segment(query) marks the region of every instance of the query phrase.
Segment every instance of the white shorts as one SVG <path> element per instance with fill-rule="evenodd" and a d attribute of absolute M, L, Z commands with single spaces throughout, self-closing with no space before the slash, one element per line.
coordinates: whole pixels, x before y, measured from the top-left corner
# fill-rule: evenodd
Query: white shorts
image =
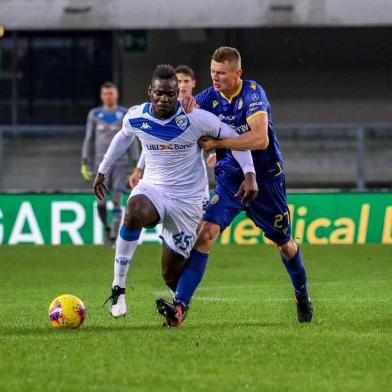
<path fill-rule="evenodd" d="M 203 202 L 202 198 L 196 203 L 194 198 L 192 201 L 172 198 L 165 196 L 162 190 L 144 182 L 141 180 L 131 193 L 130 198 L 140 194 L 146 196 L 152 203 L 155 207 L 160 217 L 160 221 L 163 225 L 162 238 L 165 246 L 174 252 L 182 255 L 187 259 L 196 239 L 196 235 L 197 227 L 203 216 Z"/>

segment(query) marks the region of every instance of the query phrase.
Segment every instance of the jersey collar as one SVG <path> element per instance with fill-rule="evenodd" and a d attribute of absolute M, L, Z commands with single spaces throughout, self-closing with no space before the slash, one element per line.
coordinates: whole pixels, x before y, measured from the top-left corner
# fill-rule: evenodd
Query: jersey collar
<path fill-rule="evenodd" d="M 109 111 L 110 110 L 104 109 L 106 108 L 102 105 L 101 107 L 103 112 L 107 113 L 108 114 L 112 114 L 116 112 L 119 108 L 118 104 L 117 107 L 116 105 L 114 109 Z"/>
<path fill-rule="evenodd" d="M 220 95 L 230 103 L 232 103 L 232 101 L 235 97 L 239 95 L 242 89 L 243 83 L 242 79 L 240 79 L 240 83 L 239 86 L 236 91 L 232 94 L 230 98 L 226 97 L 224 93 L 222 92 L 220 92 Z"/>

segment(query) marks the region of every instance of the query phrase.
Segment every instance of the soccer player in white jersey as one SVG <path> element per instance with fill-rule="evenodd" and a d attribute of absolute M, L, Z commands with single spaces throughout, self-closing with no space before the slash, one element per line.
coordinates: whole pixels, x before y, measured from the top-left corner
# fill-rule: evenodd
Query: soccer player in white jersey
<path fill-rule="evenodd" d="M 200 109 L 194 110 L 191 115 L 185 114 L 178 99 L 178 82 L 173 66 L 160 64 L 154 72 L 148 93 L 151 102 L 132 107 L 124 117 L 122 128 L 113 139 L 103 160 L 99 166 L 93 189 L 99 199 L 104 198 L 106 190 L 105 177 L 114 161 L 128 148 L 136 136 L 141 142 L 145 152 L 146 166 L 143 178 L 133 190 L 127 203 L 124 218 L 116 244 L 112 290 L 110 312 L 115 317 L 125 316 L 127 309 L 125 298 L 126 276 L 143 227 L 150 227 L 163 223 L 162 239 L 163 243 L 162 265 L 164 282 L 174 291 L 180 274 L 196 239 L 196 229 L 202 217 L 202 203 L 206 182 L 198 139 L 205 135 L 222 138 L 238 137 L 236 133 L 230 126 L 221 122 L 218 117 Z M 249 151 L 232 151 L 246 177 L 236 193 L 246 202 L 250 202 L 256 197 L 258 190 L 256 183 L 253 162 Z"/>
<path fill-rule="evenodd" d="M 178 80 L 179 94 L 178 99 L 181 100 L 185 97 L 192 97 L 194 88 L 195 88 L 196 84 L 195 72 L 192 68 L 184 64 L 180 64 L 175 68 L 176 74 Z M 132 190 L 138 183 L 142 177 L 145 165 L 145 161 L 144 152 L 142 151 L 141 153 L 135 169 L 129 178 L 129 185 Z M 206 162 L 209 167 L 213 167 L 216 162 L 216 153 L 209 153 L 205 161 L 203 158 L 203 163 L 207 177 L 207 173 Z M 203 208 L 205 208 L 209 201 L 210 194 L 209 190 L 208 181 L 207 183 L 205 193 L 205 197 L 203 201 Z M 204 157 L 206 153 L 203 151 L 201 151 L 202 156 Z"/>

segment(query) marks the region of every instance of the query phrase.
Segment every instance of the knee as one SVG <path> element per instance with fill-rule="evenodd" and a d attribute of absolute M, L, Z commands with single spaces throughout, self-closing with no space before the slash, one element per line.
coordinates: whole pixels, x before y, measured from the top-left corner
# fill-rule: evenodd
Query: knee
<path fill-rule="evenodd" d="M 159 216 L 156 211 L 154 206 L 151 203 L 146 197 L 139 195 L 131 198 L 128 202 L 125 210 L 124 219 L 124 225 L 126 228 L 131 230 L 136 229 L 140 229 L 145 226 L 148 226 L 157 224 L 159 220 Z"/>
<path fill-rule="evenodd" d="M 279 251 L 286 259 L 290 259 L 294 257 L 296 254 L 298 250 L 298 246 L 296 242 L 291 238 L 287 243 L 283 244 L 277 244 Z"/>
<path fill-rule="evenodd" d="M 126 228 L 130 230 L 139 229 L 143 228 L 143 222 L 142 213 L 139 211 L 134 210 L 126 211 L 126 212 L 124 216 L 124 221 L 123 223 Z"/>
<path fill-rule="evenodd" d="M 220 227 L 217 225 L 212 223 L 206 222 L 204 222 L 201 227 L 196 243 L 195 247 L 211 247 L 217 238 L 220 232 Z"/>
<path fill-rule="evenodd" d="M 121 206 L 121 202 L 122 194 L 117 192 L 113 192 L 112 194 L 112 198 L 113 206 L 116 208 L 120 208 Z"/>
<path fill-rule="evenodd" d="M 123 223 L 126 228 L 131 230 L 136 229 L 141 229 L 143 226 L 146 219 L 146 214 L 141 206 L 138 206 L 138 203 L 134 203 L 131 205 L 127 206 L 124 216 L 124 221 Z"/>

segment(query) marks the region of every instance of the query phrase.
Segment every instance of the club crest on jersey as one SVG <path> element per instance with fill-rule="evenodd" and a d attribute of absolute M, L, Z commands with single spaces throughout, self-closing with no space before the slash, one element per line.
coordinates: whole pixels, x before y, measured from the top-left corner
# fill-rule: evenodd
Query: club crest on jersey
<path fill-rule="evenodd" d="M 122 111 L 116 111 L 116 112 L 115 114 L 117 119 L 122 119 L 124 115 Z"/>
<path fill-rule="evenodd" d="M 212 103 L 213 108 L 217 108 L 215 107 L 218 106 L 219 102 L 217 100 L 213 100 Z"/>
<path fill-rule="evenodd" d="M 187 128 L 188 124 L 188 120 L 186 116 L 184 115 L 180 115 L 175 118 L 175 119 L 177 126 L 183 130 L 185 130 Z"/>
<path fill-rule="evenodd" d="M 243 105 L 243 101 L 242 98 L 239 98 L 238 106 L 238 110 L 242 109 Z"/>
<path fill-rule="evenodd" d="M 215 195 L 211 198 L 210 203 L 211 205 L 215 205 L 219 200 L 219 195 Z"/>
<path fill-rule="evenodd" d="M 255 93 L 253 93 L 251 97 L 253 101 L 256 101 L 260 99 L 260 98 L 259 94 Z"/>

